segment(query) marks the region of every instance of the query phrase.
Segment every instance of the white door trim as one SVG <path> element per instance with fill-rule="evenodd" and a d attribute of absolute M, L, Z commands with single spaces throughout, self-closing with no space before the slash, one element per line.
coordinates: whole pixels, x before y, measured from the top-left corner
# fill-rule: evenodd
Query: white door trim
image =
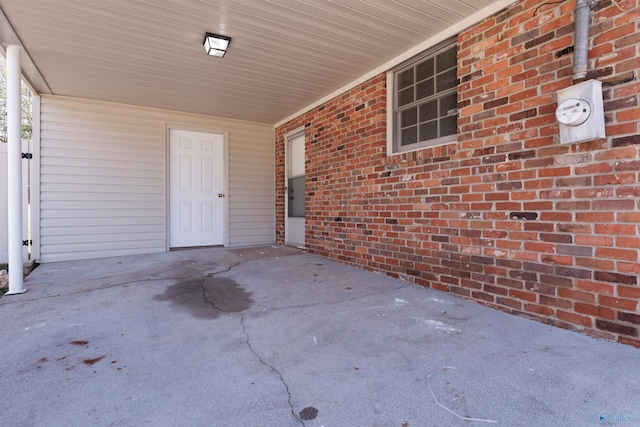
<path fill-rule="evenodd" d="M 41 131 L 41 98 L 32 90 L 32 131 L 31 148 L 32 156 L 30 174 L 31 172 L 30 183 L 30 216 L 31 238 L 32 242 L 31 249 L 31 261 L 38 261 L 40 258 L 40 245 L 41 239 L 40 228 L 41 222 L 40 213 L 41 195 L 40 190 L 41 186 L 40 179 L 40 173 Z"/>
<path fill-rule="evenodd" d="M 285 244 L 302 244 L 302 248 L 306 246 L 306 241 L 300 242 L 290 242 L 289 237 L 291 235 L 290 230 L 291 220 L 288 216 L 289 204 L 288 184 L 289 174 L 289 155 L 290 157 L 289 148 L 289 141 L 294 138 L 302 135 L 306 143 L 305 127 L 303 126 L 284 134 L 285 165 L 284 170 L 284 201 L 285 199 L 284 208 L 284 223 L 285 233 L 284 240 Z M 293 218 L 294 221 L 299 219 L 304 225 L 307 219 L 303 218 Z M 303 235 L 303 240 L 305 240 L 304 233 Z M 302 226 L 306 228 L 306 225 Z M 306 154 L 306 147 L 305 152 Z M 306 169 L 305 174 L 306 176 Z"/>
<path fill-rule="evenodd" d="M 224 229 L 223 246 L 228 247 L 230 243 L 229 226 L 229 212 L 231 195 L 229 191 L 229 132 L 208 128 L 193 127 L 177 124 L 166 124 L 165 129 L 165 226 L 165 251 L 170 251 L 170 218 L 170 178 L 170 142 L 171 130 L 180 131 L 205 133 L 223 135 L 223 186 L 224 190 L 223 207 L 223 219 Z"/>

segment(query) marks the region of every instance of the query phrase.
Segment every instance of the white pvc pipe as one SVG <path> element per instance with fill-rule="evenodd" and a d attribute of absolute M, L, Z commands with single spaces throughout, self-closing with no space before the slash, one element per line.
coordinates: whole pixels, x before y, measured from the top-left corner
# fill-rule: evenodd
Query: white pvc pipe
<path fill-rule="evenodd" d="M 18 45 L 8 45 L 6 50 L 7 84 L 7 123 L 8 145 L 7 149 L 8 199 L 8 250 L 9 272 L 9 288 L 7 295 L 24 293 L 23 277 L 22 212 L 22 162 L 21 131 L 21 67 L 20 63 L 21 49 Z"/>

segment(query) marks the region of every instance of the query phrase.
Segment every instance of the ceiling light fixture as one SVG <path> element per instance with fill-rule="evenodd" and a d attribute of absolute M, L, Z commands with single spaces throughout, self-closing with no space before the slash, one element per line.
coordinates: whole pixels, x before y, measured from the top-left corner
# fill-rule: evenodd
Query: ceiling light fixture
<path fill-rule="evenodd" d="M 231 41 L 231 37 L 224 36 L 211 33 L 206 33 L 203 43 L 205 50 L 208 55 L 219 57 L 224 57 L 224 56 Z"/>

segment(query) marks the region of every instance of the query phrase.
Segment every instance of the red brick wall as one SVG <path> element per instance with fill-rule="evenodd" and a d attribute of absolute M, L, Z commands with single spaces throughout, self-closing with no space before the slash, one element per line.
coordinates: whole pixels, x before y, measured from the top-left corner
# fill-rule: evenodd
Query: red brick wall
<path fill-rule="evenodd" d="M 458 142 L 398 155 L 386 153 L 386 98 L 385 75 L 378 76 L 277 129 L 277 239 L 284 242 L 284 134 L 304 125 L 306 137 L 307 228 L 306 241 L 310 252 L 456 294 L 499 309 L 598 337 L 640 347 L 638 301 L 640 297 L 640 146 L 638 94 L 640 90 L 640 0 L 599 1 L 593 6 L 588 77 L 602 81 L 608 138 L 586 143 L 561 145 L 555 116 L 555 91 L 572 85 L 572 54 L 560 54 L 573 44 L 573 1 L 539 7 L 541 1 L 523 1 L 458 35 L 459 113 Z"/>

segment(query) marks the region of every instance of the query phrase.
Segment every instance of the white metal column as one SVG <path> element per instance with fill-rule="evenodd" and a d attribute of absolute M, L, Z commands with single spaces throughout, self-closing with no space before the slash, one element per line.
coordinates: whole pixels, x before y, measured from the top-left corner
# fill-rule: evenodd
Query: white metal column
<path fill-rule="evenodd" d="M 7 82 L 7 132 L 8 136 L 7 159 L 8 187 L 8 250 L 9 272 L 9 289 L 7 295 L 24 293 L 23 274 L 22 233 L 23 229 L 22 218 L 22 158 L 21 129 L 21 47 L 16 45 L 8 45 L 6 50 Z"/>

